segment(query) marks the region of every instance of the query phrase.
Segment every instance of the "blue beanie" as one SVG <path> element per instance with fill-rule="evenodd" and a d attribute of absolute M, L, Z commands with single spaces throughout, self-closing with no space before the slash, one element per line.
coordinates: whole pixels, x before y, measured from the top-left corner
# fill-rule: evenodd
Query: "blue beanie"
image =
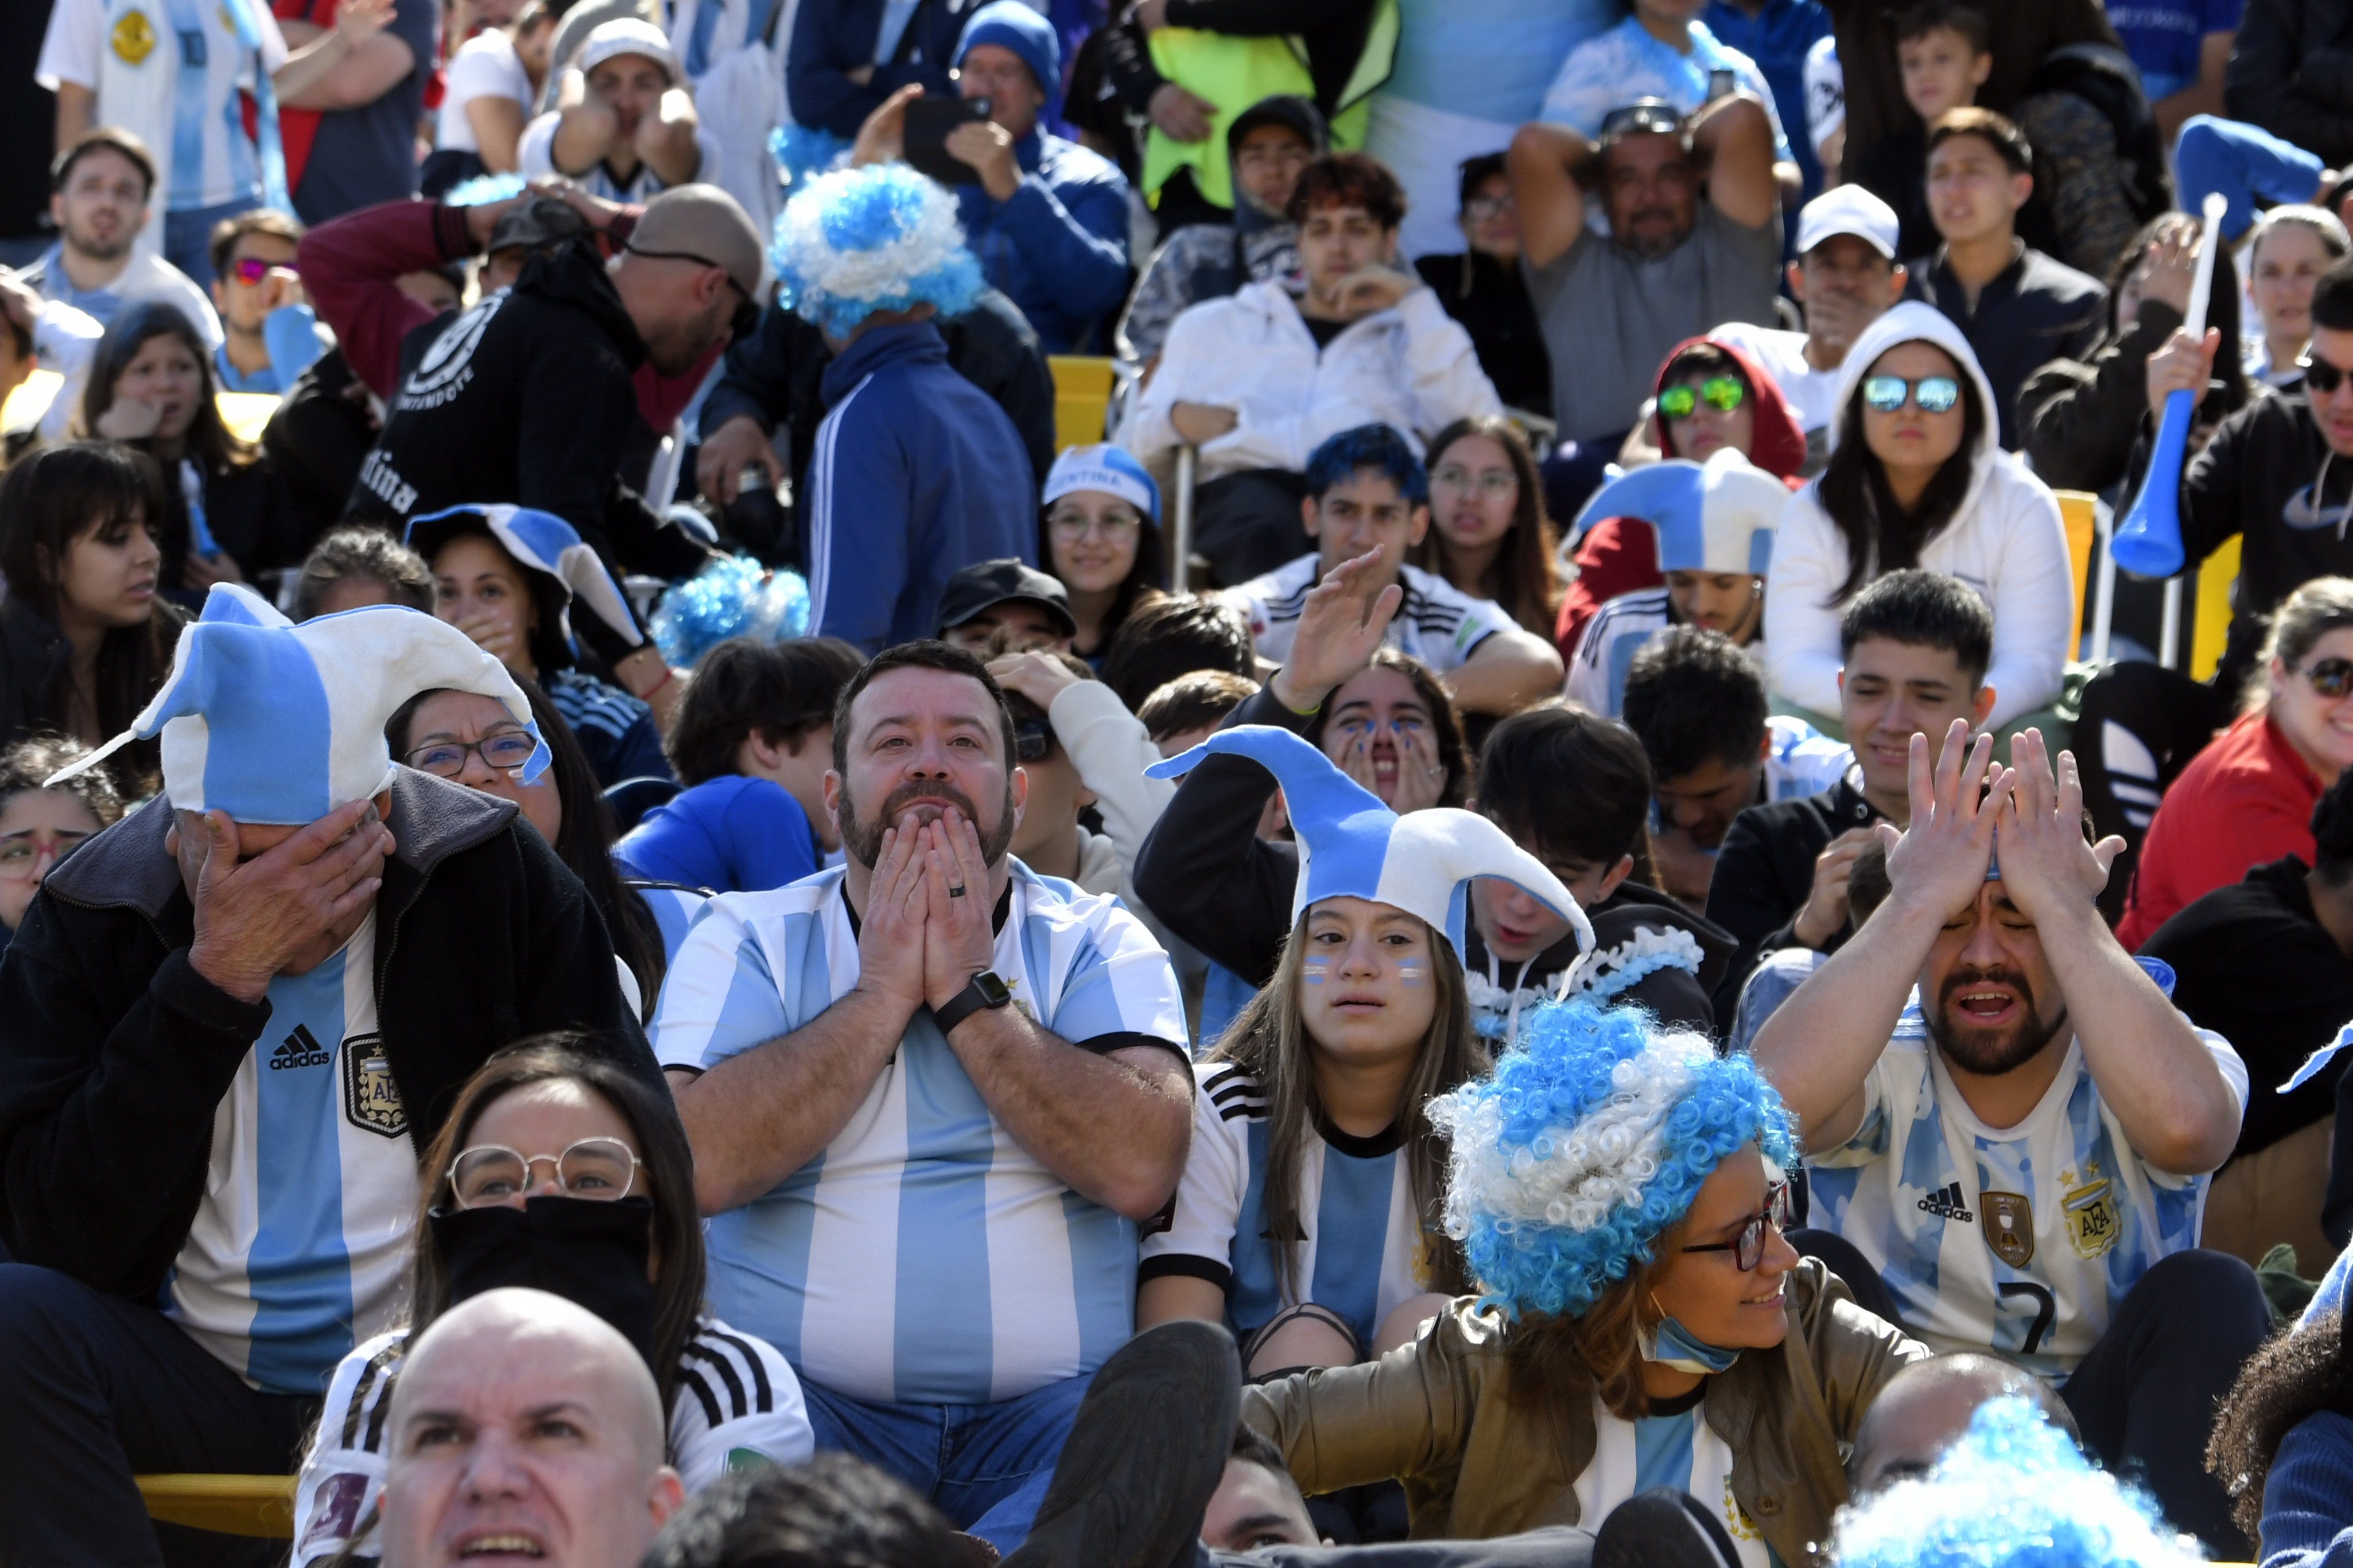
<path fill-rule="evenodd" d="M 1050 95 L 1060 88 L 1060 45 L 1050 21 L 1023 0 L 994 0 L 973 14 L 956 46 L 955 63 L 960 67 L 966 53 L 976 45 L 986 44 L 1004 47 L 1019 57 L 1030 72 L 1040 92 Z"/>

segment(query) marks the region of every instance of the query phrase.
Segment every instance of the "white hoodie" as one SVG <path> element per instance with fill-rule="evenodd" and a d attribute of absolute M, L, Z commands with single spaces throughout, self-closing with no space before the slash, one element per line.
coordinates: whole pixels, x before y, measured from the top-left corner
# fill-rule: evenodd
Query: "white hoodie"
<path fill-rule="evenodd" d="M 2045 705 L 2058 693 L 2079 615 L 2064 529 L 2056 498 L 2018 456 L 1999 448 L 1996 407 L 1989 382 L 1958 329 L 1933 306 L 1905 301 L 1881 316 L 1849 350 L 1839 382 L 1830 437 L 1835 445 L 1842 415 L 1869 370 L 1884 353 L 1906 342 L 1926 341 L 1945 351 L 1973 381 L 1986 411 L 1985 426 L 1975 448 L 1969 489 L 1955 517 L 1920 552 L 1919 566 L 1957 577 L 1982 595 L 1994 614 L 1991 663 L 1985 678 L 1996 692 L 1987 728 L 1998 730 L 2011 719 Z M 1821 506 L 1819 477 L 1793 495 L 1782 515 L 1769 574 L 1765 618 L 1768 687 L 1789 700 L 1826 714 L 1839 711 L 1840 606 L 1828 603 L 1848 576 L 1849 556 L 1845 539 Z M 1881 574 L 1874 562 L 1866 581 Z"/>
<path fill-rule="evenodd" d="M 1168 416 L 1177 401 L 1233 408 L 1236 428 L 1200 448 L 1199 481 L 1252 468 L 1303 471 L 1309 456 L 1326 437 L 1358 426 L 1382 422 L 1401 432 L 1416 446 L 1459 417 L 1502 414 L 1502 405 L 1463 329 L 1446 315 L 1433 290 L 1417 287 L 1392 308 L 1372 313 L 1348 325 L 1321 352 L 1282 284 L 1270 280 L 1189 307 L 1172 323 L 1161 360 L 1119 437 L 1126 450 L 1149 466 L 1183 444 Z"/>

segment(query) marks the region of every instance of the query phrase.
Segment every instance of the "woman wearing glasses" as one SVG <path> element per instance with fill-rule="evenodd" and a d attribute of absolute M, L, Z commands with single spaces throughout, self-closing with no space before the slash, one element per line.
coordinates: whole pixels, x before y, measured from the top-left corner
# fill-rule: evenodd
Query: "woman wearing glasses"
<path fill-rule="evenodd" d="M 293 1563 L 301 1568 L 349 1548 L 351 1557 L 379 1556 L 375 1513 L 385 1474 L 385 1422 L 406 1343 L 451 1307 L 489 1289 L 522 1285 L 563 1295 L 610 1322 L 645 1356 L 669 1414 L 667 1458 L 692 1493 L 749 1461 L 792 1465 L 809 1458 L 814 1445 L 797 1378 L 776 1349 L 711 1317 L 704 1305 L 705 1263 L 688 1142 L 666 1097 L 560 1037 L 543 1037 L 500 1052 L 471 1077 L 425 1155 L 409 1324 L 358 1345 L 337 1367 L 297 1489 Z"/>
<path fill-rule="evenodd" d="M 2117 936 L 2128 949 L 2136 949 L 2177 910 L 2210 890 L 2240 881 L 2250 869 L 2292 854 L 2309 866 L 2316 853 L 2311 816 L 2322 794 L 2353 761 L 2353 579 L 2322 576 L 2299 587 L 2274 612 L 2240 718 L 2200 750 L 2166 792 L 2143 841 Z"/>
<path fill-rule="evenodd" d="M 1064 587 L 1077 628 L 1071 649 L 1099 672 L 1113 637 L 1135 608 L 1161 596 L 1170 577 L 1160 531 L 1158 485 L 1136 460 L 1117 446 L 1106 444 L 1063 448 L 1044 483 L 1039 557 Z"/>
<path fill-rule="evenodd" d="M 1788 1112 L 1746 1057 L 1719 1058 L 1704 1036 L 1664 1030 L 1638 1009 L 1604 1009 L 1582 1000 L 1543 1006 L 1494 1072 L 1432 1102 L 1430 1118 L 1450 1141 L 1443 1229 L 1465 1258 L 1473 1286 L 1409 1345 L 1379 1361 L 1244 1389 L 1242 1420 L 1276 1440 L 1302 1489 L 1312 1494 L 1392 1477 L 1404 1482 L 1415 1537 L 1492 1538 L 1551 1524 L 1598 1527 L 1615 1506 L 1655 1486 L 1676 1488 L 1722 1527 L 1748 1568 L 1810 1561 L 1847 1492 L 1840 1457 L 1880 1388 L 1929 1349 L 1855 1306 L 1842 1282 L 1785 1239 L 1786 1168 L 1796 1160 Z"/>
<path fill-rule="evenodd" d="M 1992 658 L 1984 680 L 1994 695 L 1987 727 L 2000 732 L 2051 720 L 2036 714 L 2055 698 L 2073 644 L 2078 604 L 2057 500 L 2018 457 L 1999 448 L 1997 411 L 1990 385 L 1958 328 L 1932 306 L 1907 301 L 1884 313 L 1862 333 L 1846 357 L 1836 398 L 1831 453 L 1823 472 L 1791 499 L 1776 540 L 1765 609 L 1768 688 L 1784 700 L 1810 710 L 1820 727 L 1838 735 L 1841 608 L 1864 586 L 1893 569 L 1918 567 L 1957 577 L 1984 597 L 1993 614 Z"/>
<path fill-rule="evenodd" d="M 71 740 L 39 736 L 0 750 L 0 951 L 4 952 L 44 879 L 62 857 L 119 818 L 123 806 L 111 778 L 101 767 L 51 787 L 45 781 L 84 756 L 88 749 Z"/>
<path fill-rule="evenodd" d="M 1473 415 L 1441 429 L 1427 448 L 1430 523 L 1412 563 L 1442 577 L 1465 595 L 1498 603 L 1525 630 L 1549 640 L 1553 635 L 1562 592 L 1554 528 L 1545 510 L 1541 479 L 1525 439 L 1507 418 Z"/>

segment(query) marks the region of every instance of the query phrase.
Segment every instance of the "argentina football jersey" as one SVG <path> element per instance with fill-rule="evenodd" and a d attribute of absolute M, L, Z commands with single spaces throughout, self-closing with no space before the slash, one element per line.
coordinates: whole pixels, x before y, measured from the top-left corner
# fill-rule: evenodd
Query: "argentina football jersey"
<path fill-rule="evenodd" d="M 318 1395 L 341 1358 L 390 1322 L 408 1265 L 419 1184 L 407 1121 L 377 1036 L 373 961 L 375 917 L 373 910 L 344 947 L 304 974 L 277 974 L 269 985 L 269 1021 L 213 1114 L 212 1159 L 203 1198 L 164 1291 L 164 1311 L 216 1357 L 264 1393 Z"/>

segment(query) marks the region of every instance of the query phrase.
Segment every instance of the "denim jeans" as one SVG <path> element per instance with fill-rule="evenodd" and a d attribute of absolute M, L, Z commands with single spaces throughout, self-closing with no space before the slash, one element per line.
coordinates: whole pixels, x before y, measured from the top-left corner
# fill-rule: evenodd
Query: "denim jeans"
<path fill-rule="evenodd" d="M 1026 1539 L 1090 1379 L 1080 1376 L 1044 1386 L 1018 1398 L 986 1405 L 937 1405 L 859 1400 L 804 1380 L 802 1386 L 818 1449 L 845 1451 L 889 1473 L 925 1496 L 958 1529 L 981 1537 L 1008 1555 Z"/>

